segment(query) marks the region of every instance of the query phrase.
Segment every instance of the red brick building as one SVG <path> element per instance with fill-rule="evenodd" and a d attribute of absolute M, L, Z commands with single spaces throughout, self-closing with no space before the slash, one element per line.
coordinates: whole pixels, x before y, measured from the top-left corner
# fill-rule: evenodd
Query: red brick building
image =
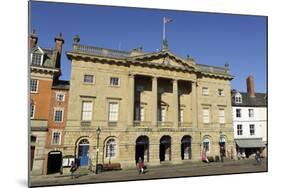
<path fill-rule="evenodd" d="M 61 82 L 58 79 L 61 74 L 60 65 L 61 54 L 62 48 L 64 41 L 61 34 L 55 38 L 55 49 L 45 48 L 41 47 L 37 45 L 38 38 L 33 30 L 30 36 L 30 119 L 31 117 L 30 126 L 30 170 L 32 175 L 39 175 L 44 173 L 45 158 L 45 154 L 46 140 L 48 131 L 50 114 L 52 106 L 51 101 L 52 97 L 53 87 Z"/>
<path fill-rule="evenodd" d="M 49 174 L 56 173 L 61 171 L 62 157 L 64 130 L 66 123 L 68 106 L 69 86 L 69 81 L 55 81 L 52 87 L 50 104 L 50 108 L 48 124 L 48 132 L 46 142 L 46 146 L 45 155 L 46 153 L 45 162 L 45 169 L 44 173 Z"/>

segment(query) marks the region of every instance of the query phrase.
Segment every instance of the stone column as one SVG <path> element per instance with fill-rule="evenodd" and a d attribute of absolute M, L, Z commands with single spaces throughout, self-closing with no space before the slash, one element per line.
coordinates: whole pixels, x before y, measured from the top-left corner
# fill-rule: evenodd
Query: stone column
<path fill-rule="evenodd" d="M 157 77 L 152 77 L 152 126 L 157 126 L 157 116 L 158 100 L 158 90 L 157 81 Z"/>
<path fill-rule="evenodd" d="M 135 76 L 134 74 L 130 74 L 129 77 L 129 86 L 128 91 L 129 89 L 128 104 L 129 105 L 128 112 L 128 127 L 132 127 L 134 122 L 134 111 L 135 111 L 134 107 L 135 99 L 134 101 L 135 89 Z"/>
<path fill-rule="evenodd" d="M 198 118 L 197 109 L 197 91 L 196 82 L 192 82 L 192 100 L 191 98 L 192 102 L 191 100 L 192 104 L 192 123 L 193 127 L 198 127 L 197 116 Z"/>
<path fill-rule="evenodd" d="M 179 110 L 178 95 L 178 81 L 179 80 L 175 79 L 173 81 L 173 102 L 174 112 L 173 117 L 174 117 L 173 121 L 173 125 L 174 127 L 178 127 L 179 117 Z"/>

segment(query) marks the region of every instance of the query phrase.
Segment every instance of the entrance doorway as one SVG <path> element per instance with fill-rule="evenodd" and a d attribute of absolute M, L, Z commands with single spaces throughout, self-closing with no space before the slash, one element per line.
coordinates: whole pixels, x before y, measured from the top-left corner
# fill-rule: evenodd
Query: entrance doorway
<path fill-rule="evenodd" d="M 169 136 L 162 136 L 162 138 L 160 140 L 159 151 L 160 149 L 159 156 L 160 162 L 164 161 L 171 160 L 171 137 Z"/>
<path fill-rule="evenodd" d="M 149 162 L 149 138 L 146 136 L 139 136 L 136 141 L 135 156 L 136 163 L 137 163 L 139 158 L 140 158 L 145 162 Z"/>
<path fill-rule="evenodd" d="M 183 137 L 181 141 L 181 156 L 182 160 L 188 159 L 190 160 L 192 155 L 191 154 L 191 137 L 186 135 L 186 136 Z"/>
<path fill-rule="evenodd" d="M 89 141 L 86 139 L 84 139 L 79 142 L 78 152 L 79 166 L 88 166 L 89 160 Z"/>
<path fill-rule="evenodd" d="M 62 159 L 62 153 L 59 151 L 52 151 L 48 153 L 48 161 L 47 170 L 47 174 L 50 174 L 57 173 L 61 171 Z"/>

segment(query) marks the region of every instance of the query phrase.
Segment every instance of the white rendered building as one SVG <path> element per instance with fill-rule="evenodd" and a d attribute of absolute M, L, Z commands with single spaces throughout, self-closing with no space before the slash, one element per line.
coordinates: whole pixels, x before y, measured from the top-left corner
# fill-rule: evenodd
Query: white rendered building
<path fill-rule="evenodd" d="M 266 93 L 254 93 L 254 84 L 253 77 L 249 76 L 247 79 L 247 92 L 239 92 L 235 90 L 232 90 L 232 99 L 233 119 L 234 137 L 236 144 L 237 150 L 237 154 L 243 156 L 248 157 L 255 153 L 258 149 L 263 154 L 261 155 L 266 156 L 267 136 L 267 97 Z"/>

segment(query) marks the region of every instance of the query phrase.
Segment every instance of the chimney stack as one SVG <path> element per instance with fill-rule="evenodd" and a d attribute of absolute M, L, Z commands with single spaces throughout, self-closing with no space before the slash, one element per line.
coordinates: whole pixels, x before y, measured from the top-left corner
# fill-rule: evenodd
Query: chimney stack
<path fill-rule="evenodd" d="M 56 47 L 55 48 L 55 55 L 54 59 L 55 65 L 56 68 L 60 68 L 60 62 L 61 58 L 62 46 L 64 43 L 64 39 L 62 37 L 62 33 L 59 33 L 59 36 L 55 38 Z"/>
<path fill-rule="evenodd" d="M 33 29 L 31 34 L 30 37 L 30 47 L 31 49 L 36 47 L 38 39 L 35 33 L 35 29 Z"/>
<path fill-rule="evenodd" d="M 64 45 L 64 39 L 62 37 L 62 33 L 59 33 L 59 36 L 55 38 L 56 47 L 56 51 L 60 53 L 58 54 L 61 54 L 62 48 L 63 43 Z"/>
<path fill-rule="evenodd" d="M 249 76 L 248 76 L 246 81 L 247 83 L 247 91 L 249 96 L 251 97 L 255 97 L 254 84 L 254 79 L 252 75 L 251 75 Z"/>

